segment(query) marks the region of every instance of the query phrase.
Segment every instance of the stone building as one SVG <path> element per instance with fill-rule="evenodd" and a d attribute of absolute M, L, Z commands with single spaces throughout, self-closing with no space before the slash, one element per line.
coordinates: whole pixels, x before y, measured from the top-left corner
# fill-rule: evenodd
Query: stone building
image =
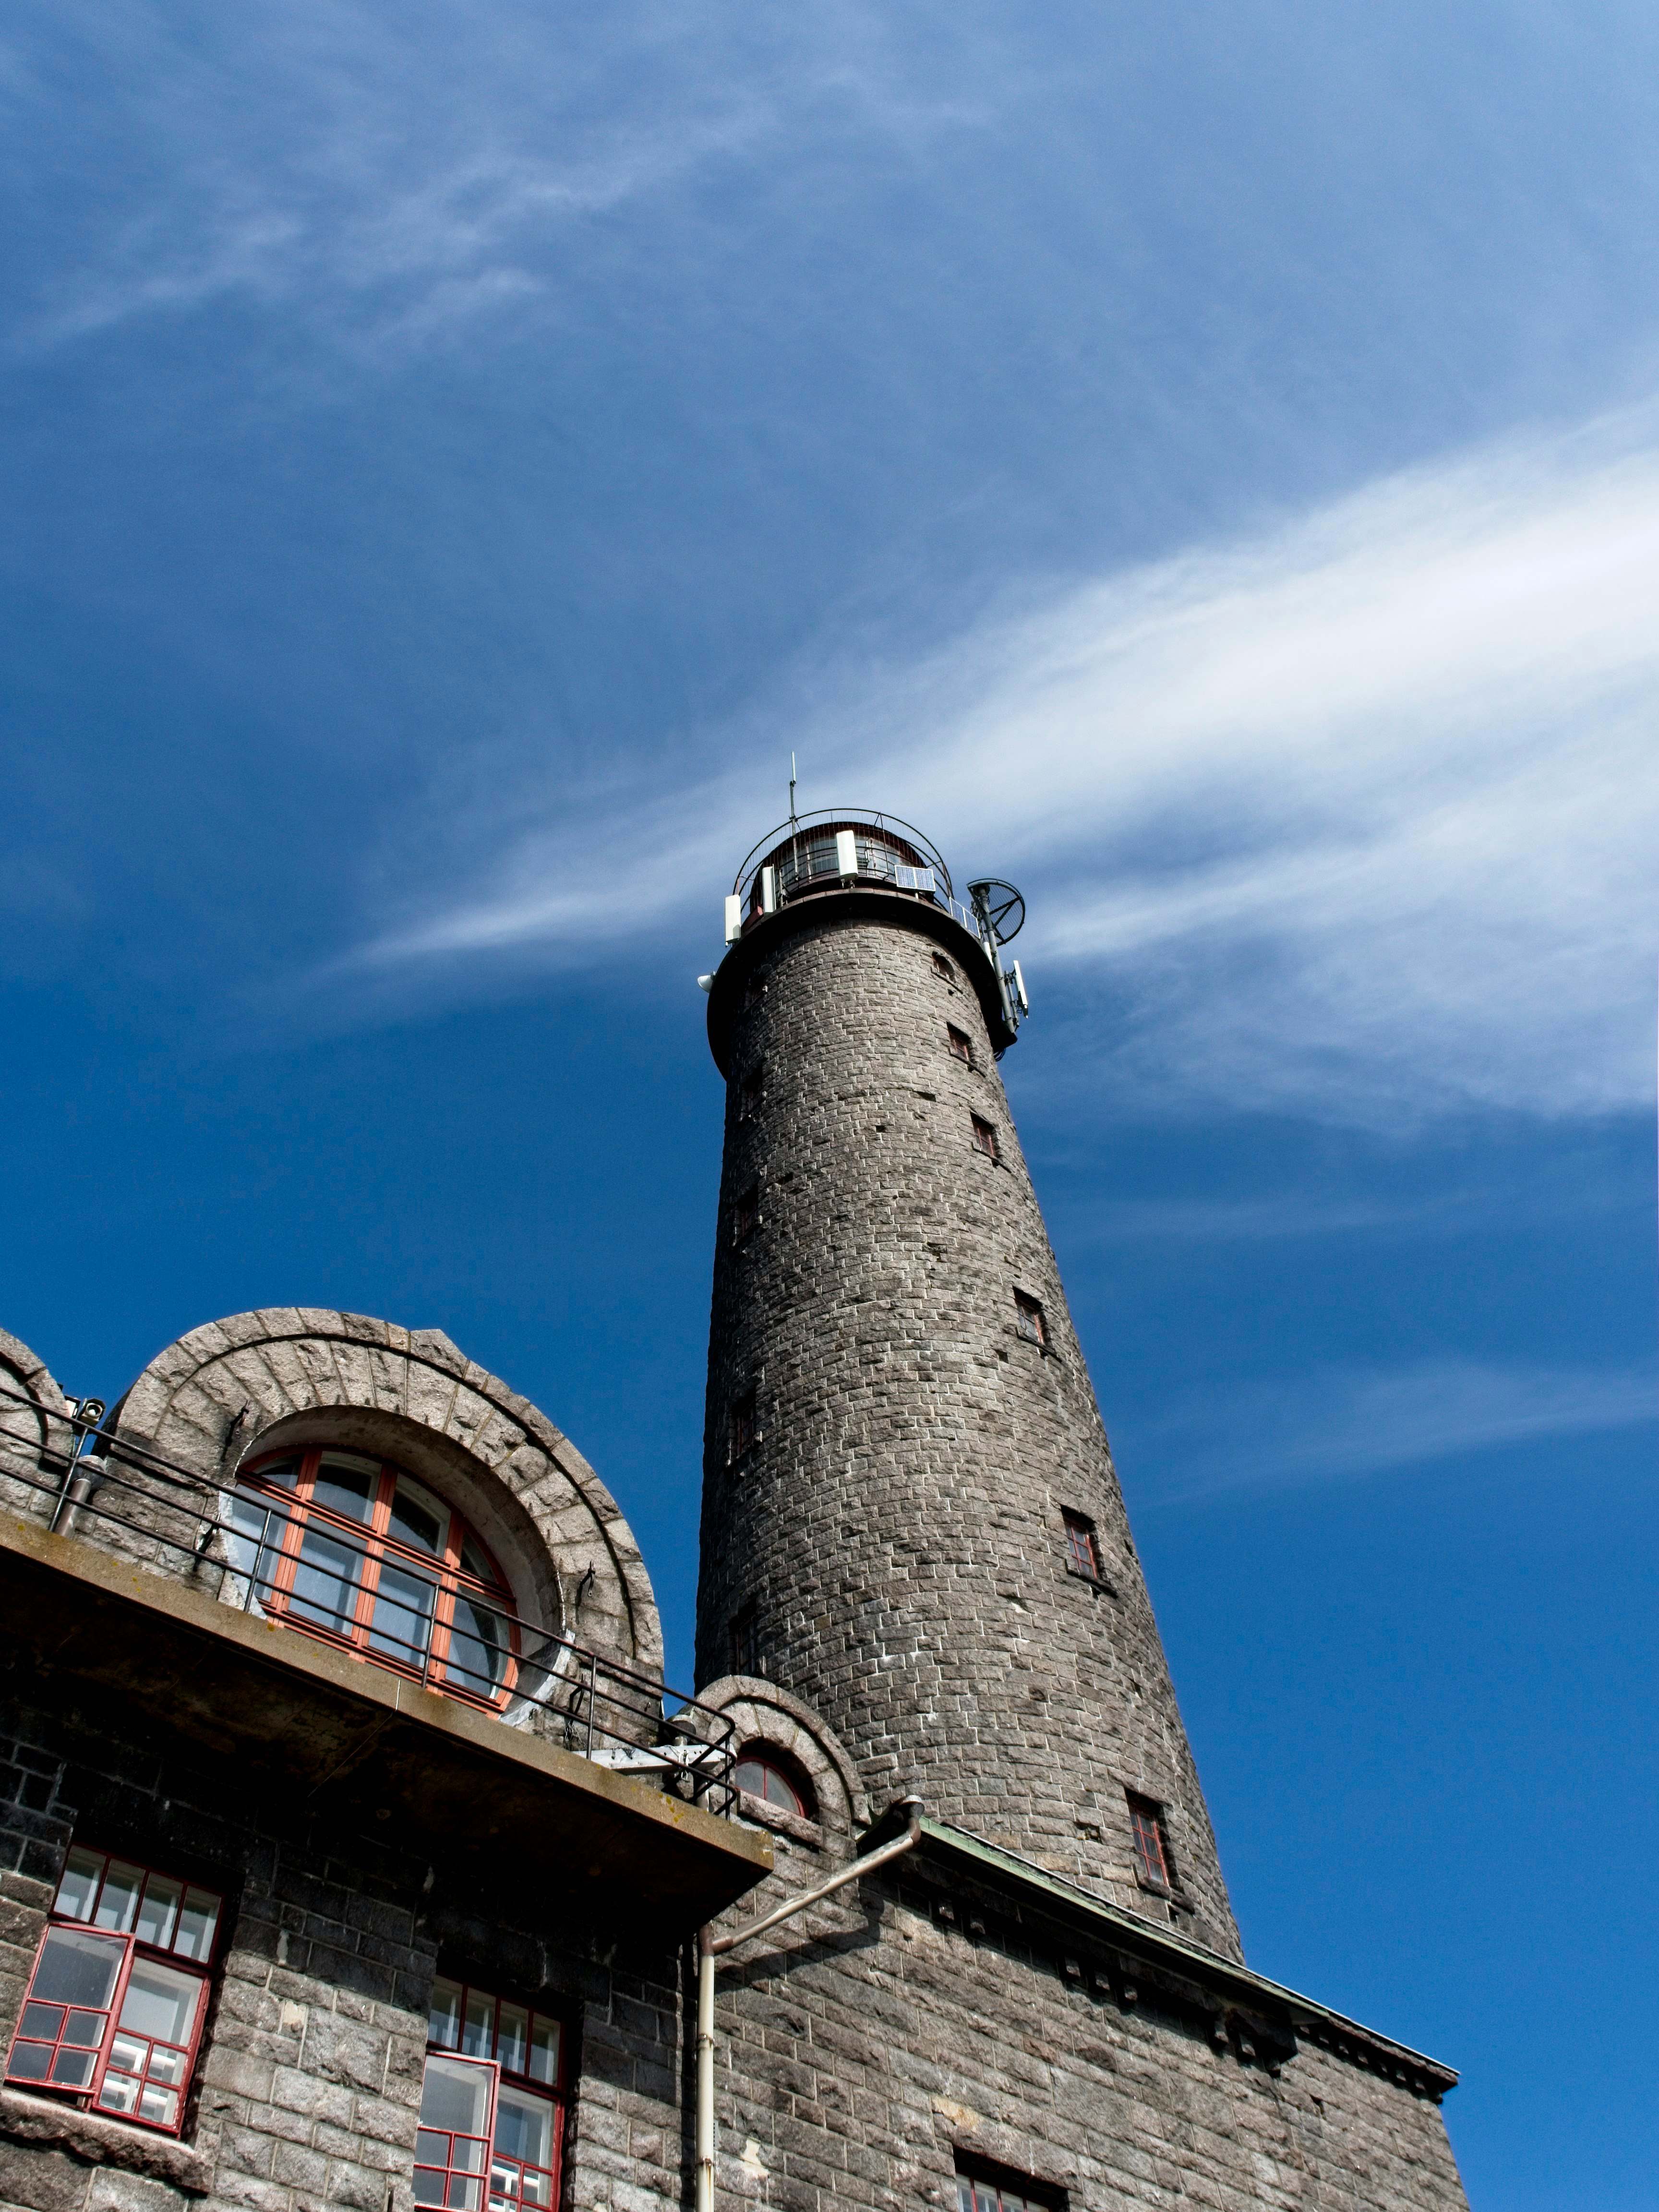
<path fill-rule="evenodd" d="M 647 2212 L 694 2199 L 806 2212 L 1109 2212 L 1123 2206 L 1449 2209 L 1464 2203 L 1439 2111 L 1449 2069 L 1248 1969 L 1093 1395 L 996 1068 L 1024 1010 L 1006 886 L 959 898 L 940 858 L 902 824 L 849 816 L 791 823 L 740 871 L 708 1014 L 729 1099 L 713 1294 L 696 1697 L 666 1693 L 651 1582 L 618 1507 L 568 1438 L 437 1333 L 312 1309 L 249 1313 L 198 1329 L 162 1352 L 113 1408 L 69 1400 L 22 1344 L 0 1336 L 0 1645 L 8 1748 L 0 1769 L 0 2212 L 403 2211 Z"/>

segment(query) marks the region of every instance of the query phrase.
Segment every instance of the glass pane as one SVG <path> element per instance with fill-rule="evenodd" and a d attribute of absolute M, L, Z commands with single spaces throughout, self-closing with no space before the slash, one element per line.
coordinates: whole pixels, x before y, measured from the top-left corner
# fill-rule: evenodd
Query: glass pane
<path fill-rule="evenodd" d="M 468 2136 L 458 2136 L 452 2138 L 451 2164 L 454 2170 L 482 2173 L 485 2167 L 487 2146 L 484 2139 Z"/>
<path fill-rule="evenodd" d="M 174 2124 L 179 2105 L 178 2092 L 146 2082 L 141 2094 L 138 2116 L 152 2124 L 170 2126 Z"/>
<path fill-rule="evenodd" d="M 430 2002 L 428 2040 L 447 2049 L 454 2049 L 459 2042 L 461 1986 L 441 1978 L 434 1982 Z"/>
<path fill-rule="evenodd" d="M 414 2175 L 414 2200 L 416 2204 L 430 2206 L 441 2206 L 444 2200 L 445 2178 L 443 2172 L 416 2166 Z"/>
<path fill-rule="evenodd" d="M 525 2008 L 503 2002 L 499 2008 L 496 2032 L 497 2039 L 495 2056 L 505 2071 L 521 2075 L 527 2070 L 528 2014 Z"/>
<path fill-rule="evenodd" d="M 262 1466 L 249 1478 L 262 1483 L 293 1491 L 296 1484 L 301 1462 L 299 1455 L 295 1455 Z"/>
<path fill-rule="evenodd" d="M 449 1510 L 438 1498 L 407 1476 L 398 1476 L 392 1505 L 388 1534 L 400 1541 L 438 1557 L 442 1556 Z"/>
<path fill-rule="evenodd" d="M 186 2055 L 185 2051 L 158 2045 L 152 2049 L 148 2070 L 149 2079 L 166 2083 L 182 2084 L 185 2079 L 186 2068 Z"/>
<path fill-rule="evenodd" d="M 90 1920 L 94 1899 L 105 1867 L 104 1856 L 77 1848 L 70 1850 L 52 1910 L 71 1919 Z"/>
<path fill-rule="evenodd" d="M 766 1796 L 769 1802 L 796 1813 L 801 1810 L 800 1802 L 796 1792 L 785 1776 L 775 1766 L 766 1769 Z"/>
<path fill-rule="evenodd" d="M 459 1561 L 462 1571 L 474 1579 L 493 1588 L 501 1588 L 500 1578 L 477 1540 L 468 1533 L 463 1535 L 460 1549 Z"/>
<path fill-rule="evenodd" d="M 491 1694 L 505 1675 L 505 1628 L 500 1617 L 477 1601 L 459 1595 L 456 1598 L 447 1674 L 461 1687 L 483 1697 Z"/>
<path fill-rule="evenodd" d="M 191 2039 L 198 1999 L 204 1985 L 198 1978 L 142 1958 L 134 1961 L 120 2013 L 119 2025 L 122 2029 L 175 2045 L 187 2045 Z"/>
<path fill-rule="evenodd" d="M 132 2112 L 137 2102 L 140 2087 L 139 2080 L 132 2075 L 107 2073 L 96 2101 L 100 2108 L 126 2113 Z"/>
<path fill-rule="evenodd" d="M 447 2204 L 453 2212 L 475 2212 L 480 2200 L 481 2185 L 479 2180 L 453 2172 L 449 2179 L 447 2188 Z"/>
<path fill-rule="evenodd" d="M 504 2085 L 499 2091 L 495 2142 L 496 2151 L 528 2165 L 544 2166 L 550 2165 L 552 2106 L 550 2101 Z"/>
<path fill-rule="evenodd" d="M 343 1635 L 349 1633 L 355 1612 L 356 1584 L 362 1566 L 362 1554 L 313 1526 L 305 1531 L 290 1602 L 290 1611 Z"/>
<path fill-rule="evenodd" d="M 205 1961 L 211 1951 L 221 1902 L 217 1895 L 193 1887 L 186 1891 L 178 1930 L 172 1947 L 177 1956 Z"/>
<path fill-rule="evenodd" d="M 183 1884 L 151 1874 L 146 1884 L 135 1930 L 140 1941 L 162 1949 L 171 1945 Z"/>
<path fill-rule="evenodd" d="M 731 1781 L 733 1787 L 758 1796 L 764 1796 L 766 1786 L 766 1769 L 758 1760 L 744 1759 L 737 1762 L 732 1770 Z"/>
<path fill-rule="evenodd" d="M 974 2197 L 972 2185 L 966 2177 L 957 2176 L 958 2200 L 958 2212 L 975 2212 Z"/>
<path fill-rule="evenodd" d="M 36 2044 L 31 2045 L 21 2041 L 15 2045 L 6 2066 L 7 2075 L 14 2078 L 45 2080 L 52 2053 L 49 2045 Z"/>
<path fill-rule="evenodd" d="M 231 1498 L 228 1526 L 222 1537 L 226 1559 L 233 1572 L 253 1577 L 261 1592 L 268 1590 L 274 1578 L 275 1559 L 288 1523 L 282 1508 L 240 1492 Z"/>
<path fill-rule="evenodd" d="M 426 1655 L 429 1638 L 429 1625 L 435 1593 L 434 1585 L 418 1575 L 385 1560 L 380 1565 L 368 1639 L 370 1645 L 399 1662 L 419 1666 Z"/>
<path fill-rule="evenodd" d="M 118 1940 L 54 1927 L 47 1935 L 31 1986 L 30 1996 L 34 1999 L 81 2005 L 94 2010 L 108 2006 L 125 1954 L 125 1946 Z"/>
<path fill-rule="evenodd" d="M 127 1933 L 131 1928 L 143 1879 L 143 1869 L 124 1863 L 110 1861 L 94 1920 L 96 1927 Z"/>
<path fill-rule="evenodd" d="M 491 2069 L 442 2055 L 429 2055 L 426 2062 L 420 2118 L 423 2126 L 483 2137 L 488 2130 L 493 2077 Z"/>
<path fill-rule="evenodd" d="M 56 2042 L 65 2017 L 64 2007 L 30 2002 L 25 2004 L 17 2033 L 25 2036 Z M 101 2019 L 101 2014 L 76 2016 Z M 90 2039 L 77 2038 L 81 2042 Z"/>
<path fill-rule="evenodd" d="M 65 2043 L 84 2046 L 96 2046 L 101 2043 L 109 2016 L 103 2011 L 72 2010 L 67 2015 L 61 2039 Z"/>
<path fill-rule="evenodd" d="M 538 2014 L 532 2021 L 530 2062 L 526 2070 L 532 2079 L 551 2085 L 556 2081 L 558 2074 L 560 2025 Z"/>
<path fill-rule="evenodd" d="M 110 2064 L 112 2069 L 131 2074 L 143 2074 L 149 2046 L 143 2039 L 118 2033 L 112 2041 Z"/>
<path fill-rule="evenodd" d="M 997 2192 L 982 2184 L 975 2184 L 974 2190 L 975 2212 L 997 2212 Z"/>
<path fill-rule="evenodd" d="M 462 2043 L 462 2050 L 471 2057 L 493 2057 L 495 2000 L 488 1993 L 468 1991 Z"/>
<path fill-rule="evenodd" d="M 380 1470 L 379 1462 L 332 1452 L 323 1456 L 313 1487 L 313 1503 L 367 1524 L 372 1520 L 379 1492 Z"/>
<path fill-rule="evenodd" d="M 550 2172 L 532 2170 L 523 2172 L 520 2189 L 520 2201 L 526 2206 L 544 2208 L 551 2204 L 551 2177 Z"/>
<path fill-rule="evenodd" d="M 82 2087 L 90 2082 L 96 2063 L 97 2053 L 94 2051 L 60 2048 L 53 2063 L 51 2078 L 54 2083 Z"/>

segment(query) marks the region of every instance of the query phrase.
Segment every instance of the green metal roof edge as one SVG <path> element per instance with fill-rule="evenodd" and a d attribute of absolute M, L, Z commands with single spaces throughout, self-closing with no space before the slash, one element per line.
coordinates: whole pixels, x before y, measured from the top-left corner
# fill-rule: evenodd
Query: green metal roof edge
<path fill-rule="evenodd" d="M 1182 1966 L 1191 1976 L 1240 1996 L 1270 2002 L 1421 2071 L 1446 2089 L 1457 2085 L 1456 2070 L 1179 1935 L 1161 1929 L 1024 1857 L 924 1814 L 921 1821 L 923 1844 L 975 1863 L 1029 1891 L 1047 1896 L 1066 1915 L 1109 1932 L 1109 1939 Z"/>

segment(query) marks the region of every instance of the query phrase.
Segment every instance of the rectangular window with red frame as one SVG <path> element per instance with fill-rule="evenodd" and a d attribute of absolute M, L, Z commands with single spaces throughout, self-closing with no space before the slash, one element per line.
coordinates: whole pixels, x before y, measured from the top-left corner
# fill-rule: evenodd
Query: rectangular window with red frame
<path fill-rule="evenodd" d="M 1094 1581 L 1101 1580 L 1101 1565 L 1095 1523 L 1087 1516 L 1069 1509 L 1062 1509 L 1062 1517 L 1066 1540 L 1068 1565 L 1072 1571 Z"/>
<path fill-rule="evenodd" d="M 1157 1890 L 1173 1893 L 1178 1888 L 1163 1808 L 1157 1802 L 1132 1793 L 1127 1796 L 1133 1838 L 1139 1871 L 1145 1883 Z"/>
<path fill-rule="evenodd" d="M 416 2204 L 464 2212 L 551 2211 L 557 2203 L 565 2106 L 564 2035 L 557 2018 L 457 1981 L 441 1977 L 434 1984 L 414 2179 Z"/>
<path fill-rule="evenodd" d="M 77 1846 L 70 1850 L 5 2067 L 8 2081 L 67 2097 L 78 2105 L 176 2136 L 182 2127 L 185 2100 L 199 2051 L 222 1901 L 219 1894 L 144 1865 Z"/>

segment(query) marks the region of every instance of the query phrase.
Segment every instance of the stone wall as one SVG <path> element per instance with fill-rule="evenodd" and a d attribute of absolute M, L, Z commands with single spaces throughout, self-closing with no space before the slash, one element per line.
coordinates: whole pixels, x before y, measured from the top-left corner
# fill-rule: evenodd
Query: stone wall
<path fill-rule="evenodd" d="M 125 1716 L 39 1711 L 14 1680 L 0 1704 L 0 2045 L 8 2045 L 70 1836 L 192 1876 L 222 1892 L 226 1906 L 203 2056 L 181 2142 L 15 2089 L 0 2090 L 0 2212 L 178 2212 L 205 2202 L 206 2212 L 409 2212 L 428 1996 L 437 1967 L 563 2014 L 571 2033 L 574 2091 L 565 2154 L 568 2212 L 640 2212 L 679 2193 L 680 1961 L 634 1948 L 619 1930 L 573 1928 L 557 1898 L 500 1893 L 483 1899 L 394 1837 L 340 1832 L 325 1808 L 250 1797 L 218 1768 L 152 1748 Z"/>
<path fill-rule="evenodd" d="M 834 896 L 766 925 L 728 954 L 746 983 L 733 1036 L 711 1324 L 697 1680 L 747 1670 L 770 1677 L 820 1712 L 853 1753 L 872 1803 L 919 1787 L 933 1811 L 1235 1956 L 1238 1943 L 1207 1816 L 1085 1366 L 965 963 L 984 957 L 966 933 L 834 918 Z M 1164 1804 L 1177 1875 L 1195 1915 L 1137 1886 L 1126 1798 L 1131 1790 Z M 1103 1575 L 1092 1582 L 1069 1571 L 1062 1513 L 1069 1508 L 1095 1522 Z M 752 1392 L 756 1442 L 733 1455 L 731 1409 Z M 1020 1334 L 1015 1291 L 1041 1304 L 1045 1345 Z M 975 1118 L 994 1131 L 995 1160 L 975 1145 Z M 969 1040 L 971 1066 L 951 1051 L 951 1028 Z"/>
<path fill-rule="evenodd" d="M 1018 1904 L 946 1880 L 916 1856 L 905 1859 L 722 1960 L 718 2012 L 721 2197 L 775 2212 L 939 2212 L 954 2204 L 957 2161 L 1032 2177 L 1079 2212 L 1116 2212 L 1188 2203 L 1234 2212 L 1463 2212 L 1465 2201 L 1436 2100 L 1307 2040 L 1288 2053 L 1254 2045 L 1236 2022 L 1220 2036 L 1214 2014 L 1161 2001 L 1149 1986 L 1132 1992 L 1083 1946 L 1020 1931 Z M 750 1918 L 775 1893 L 823 1878 L 823 1855 L 795 1846 L 781 1830 L 775 1881 L 739 1910 Z"/>

